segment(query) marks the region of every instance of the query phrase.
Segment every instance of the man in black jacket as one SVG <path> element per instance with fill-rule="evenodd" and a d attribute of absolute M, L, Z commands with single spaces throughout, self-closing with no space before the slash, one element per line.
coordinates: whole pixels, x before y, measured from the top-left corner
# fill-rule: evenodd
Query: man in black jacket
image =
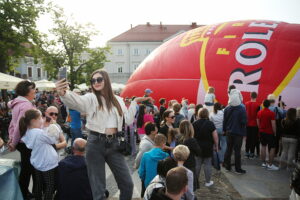
<path fill-rule="evenodd" d="M 59 200 L 75 199 L 80 200 L 91 200 L 93 199 L 89 181 L 87 171 L 86 164 L 84 156 L 85 152 L 86 140 L 77 137 L 73 144 L 73 155 L 67 157 L 59 162 L 58 173 L 58 181 L 57 196 Z"/>
<path fill-rule="evenodd" d="M 227 136 L 227 147 L 224 162 L 226 170 L 231 171 L 231 157 L 233 149 L 235 153 L 235 169 L 236 173 L 240 174 L 244 174 L 247 172 L 241 168 L 241 149 L 244 135 L 246 137 L 246 131 L 247 117 L 245 108 L 242 104 L 240 94 L 238 90 L 235 89 L 230 91 L 229 96 L 229 105 L 225 108 L 224 112 L 223 131 Z"/>

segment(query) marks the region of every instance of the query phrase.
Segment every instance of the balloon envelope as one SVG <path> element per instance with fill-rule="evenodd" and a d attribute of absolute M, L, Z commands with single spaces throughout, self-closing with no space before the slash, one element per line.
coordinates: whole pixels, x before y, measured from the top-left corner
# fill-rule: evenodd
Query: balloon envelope
<path fill-rule="evenodd" d="M 268 95 L 272 93 L 277 97 L 281 95 L 284 102 L 290 107 L 300 106 L 300 25 L 282 22 L 253 20 L 239 21 L 229 22 L 201 27 L 189 31 L 177 36 L 161 45 L 146 58 L 132 75 L 120 96 L 143 96 L 145 88 L 150 88 L 153 92 L 152 97 L 157 100 L 160 98 L 166 98 L 167 100 L 176 99 L 180 101 L 183 97 L 189 99 L 189 103 L 204 103 L 204 97 L 209 87 L 214 87 L 217 101 L 226 105 L 228 100 L 227 89 L 229 85 L 234 85 L 242 92 L 245 102 L 249 100 L 251 92 L 258 92 L 258 101 L 262 102 Z"/>

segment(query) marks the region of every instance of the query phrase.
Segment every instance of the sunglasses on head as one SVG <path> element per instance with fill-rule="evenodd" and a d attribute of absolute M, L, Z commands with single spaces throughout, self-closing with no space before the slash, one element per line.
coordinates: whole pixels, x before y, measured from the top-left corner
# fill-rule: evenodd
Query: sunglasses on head
<path fill-rule="evenodd" d="M 56 113 L 52 112 L 48 114 L 51 116 L 55 116 L 53 115 L 58 116 L 58 113 Z"/>
<path fill-rule="evenodd" d="M 93 77 L 90 81 L 92 85 L 96 83 L 97 81 L 97 83 L 101 83 L 104 79 L 103 77 L 99 77 L 95 79 Z"/>

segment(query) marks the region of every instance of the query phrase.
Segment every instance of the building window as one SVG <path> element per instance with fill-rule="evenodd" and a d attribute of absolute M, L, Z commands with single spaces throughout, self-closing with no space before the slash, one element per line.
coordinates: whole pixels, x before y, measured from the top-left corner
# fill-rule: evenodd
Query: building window
<path fill-rule="evenodd" d="M 146 49 L 146 55 L 148 55 L 152 52 L 151 51 L 150 49 Z"/>
<path fill-rule="evenodd" d="M 137 63 L 136 62 L 133 66 L 133 70 L 136 70 L 138 68 L 139 64 Z"/>
<path fill-rule="evenodd" d="M 118 73 L 122 73 L 122 67 L 118 67 Z"/>
<path fill-rule="evenodd" d="M 118 49 L 117 51 L 117 55 L 123 55 L 122 49 Z"/>
<path fill-rule="evenodd" d="M 41 76 L 41 68 L 37 68 L 37 77 L 40 78 Z"/>
<path fill-rule="evenodd" d="M 137 55 L 135 56 L 139 55 L 139 53 L 138 49 L 134 49 L 134 55 Z"/>
<path fill-rule="evenodd" d="M 28 67 L 28 74 L 27 72 L 28 76 L 29 77 L 31 78 L 32 76 L 32 67 Z"/>

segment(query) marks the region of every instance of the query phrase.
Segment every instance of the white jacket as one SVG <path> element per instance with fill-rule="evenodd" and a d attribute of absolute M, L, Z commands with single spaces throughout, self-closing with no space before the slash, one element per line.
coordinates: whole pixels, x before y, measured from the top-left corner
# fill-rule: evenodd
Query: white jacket
<path fill-rule="evenodd" d="M 82 96 L 70 91 L 66 91 L 65 95 L 60 97 L 64 104 L 71 109 L 77 110 L 82 113 L 87 113 L 87 122 L 86 126 L 89 130 L 102 133 L 105 133 L 105 130 L 108 117 L 108 113 L 105 101 L 103 97 L 102 98 L 103 105 L 103 109 L 100 110 L 97 98 L 94 93 L 88 93 Z M 112 112 L 116 114 L 117 116 L 118 131 L 122 131 L 123 117 L 125 117 L 125 122 L 128 126 L 133 123 L 136 112 L 137 103 L 134 101 L 132 101 L 128 109 L 126 107 L 124 102 L 122 98 L 118 96 L 115 96 L 119 103 L 122 109 L 123 113 L 122 117 L 119 115 L 116 107 L 112 107 Z"/>

